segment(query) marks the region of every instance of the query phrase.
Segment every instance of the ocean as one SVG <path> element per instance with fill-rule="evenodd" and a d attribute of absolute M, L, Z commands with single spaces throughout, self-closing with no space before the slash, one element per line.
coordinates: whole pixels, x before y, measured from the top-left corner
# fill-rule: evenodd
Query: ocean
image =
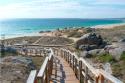
<path fill-rule="evenodd" d="M 45 19 L 12 19 L 0 20 L 0 32 L 1 36 L 3 34 L 6 36 L 10 36 L 19 35 L 26 34 L 35 33 L 41 31 L 50 31 L 55 30 L 59 28 L 62 29 L 68 27 L 72 28 L 73 26 L 74 28 L 81 27 L 89 27 L 99 25 L 111 24 L 120 23 L 124 22 L 123 19 L 83 19 L 67 18 L 47 18 Z"/>

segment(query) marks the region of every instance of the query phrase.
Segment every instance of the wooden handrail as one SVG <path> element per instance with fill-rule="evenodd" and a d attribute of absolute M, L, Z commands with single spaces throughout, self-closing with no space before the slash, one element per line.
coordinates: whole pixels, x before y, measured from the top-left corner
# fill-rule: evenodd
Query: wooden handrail
<path fill-rule="evenodd" d="M 98 69 L 98 70 L 100 74 L 101 75 L 107 80 L 110 82 L 115 83 L 123 83 L 123 82 L 119 80 L 110 74 L 101 69 Z"/>
<path fill-rule="evenodd" d="M 49 58 L 47 57 L 46 56 L 45 60 L 42 65 L 39 72 L 38 73 L 37 77 L 43 77 L 45 71 Z"/>
<path fill-rule="evenodd" d="M 44 61 L 42 65 L 41 66 L 40 70 L 39 71 L 37 75 L 36 71 L 31 70 L 33 71 L 31 71 L 28 79 L 27 78 L 27 83 L 49 83 L 49 80 L 52 73 L 53 65 L 53 54 L 54 56 L 53 51 L 52 49 L 45 49 L 47 50 L 43 49 L 48 52 L 49 52 Z M 32 79 L 32 80 L 31 81 L 31 79 Z"/>
<path fill-rule="evenodd" d="M 37 73 L 36 80 L 40 80 L 40 83 L 49 83 L 49 79 L 52 73 L 52 66 L 53 66 L 53 56 L 54 56 L 54 54 L 56 52 L 58 56 L 59 51 L 61 53 L 60 55 L 61 55 L 62 58 L 64 58 L 69 64 L 74 71 L 74 73 L 75 73 L 76 77 L 80 80 L 80 83 L 124 83 L 110 74 L 109 74 L 103 70 L 101 69 L 97 69 L 92 66 L 84 58 L 79 58 L 76 54 L 71 52 L 71 51 L 68 50 L 63 48 L 60 49 L 59 48 L 53 48 L 54 50 L 51 49 L 46 49 L 46 51 L 48 51 L 49 53 L 48 53 L 48 56 L 47 55 L 40 69 L 40 71 L 38 72 L 38 74 Z M 39 82 L 36 82 L 36 83 L 39 83 Z M 45 49 L 43 49 L 45 51 Z M 55 52 L 54 50 L 56 50 Z M 38 52 L 38 51 L 35 51 Z"/>
<path fill-rule="evenodd" d="M 63 52 L 60 53 L 63 55 L 61 55 L 65 60 L 66 58 L 66 60 L 69 64 L 73 65 L 71 66 L 75 73 L 77 77 L 80 81 L 80 83 L 89 83 L 89 82 L 91 83 L 92 80 L 94 81 L 92 83 L 94 82 L 95 83 L 123 83 L 123 82 L 116 78 L 110 74 L 109 74 L 103 70 L 101 69 L 97 69 L 92 66 L 83 58 L 78 58 L 78 56 L 74 53 L 70 52 L 70 51 L 63 48 L 59 49 Z M 89 75 L 90 71 L 94 76 L 94 78 L 90 73 Z M 67 61 L 68 58 L 69 61 Z M 84 69 L 83 67 L 84 64 Z M 73 60 L 70 60 L 71 59 Z"/>
<path fill-rule="evenodd" d="M 26 83 L 34 83 L 35 82 L 35 78 L 37 73 L 37 70 L 31 70 L 31 71 Z"/>

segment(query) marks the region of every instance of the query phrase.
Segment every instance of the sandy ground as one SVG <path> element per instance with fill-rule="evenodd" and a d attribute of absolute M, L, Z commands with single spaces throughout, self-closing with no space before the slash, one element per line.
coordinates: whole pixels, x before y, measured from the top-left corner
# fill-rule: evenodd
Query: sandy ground
<path fill-rule="evenodd" d="M 117 24 L 111 24 L 103 25 L 99 25 L 91 27 L 91 28 L 95 28 L 104 29 L 110 29 L 121 26 L 125 26 L 125 23 L 121 23 Z"/>

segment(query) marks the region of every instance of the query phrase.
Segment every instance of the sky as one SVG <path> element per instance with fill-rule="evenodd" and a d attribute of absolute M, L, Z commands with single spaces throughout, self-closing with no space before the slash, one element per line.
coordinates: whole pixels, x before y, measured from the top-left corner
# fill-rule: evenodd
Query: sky
<path fill-rule="evenodd" d="M 0 0 L 0 19 L 9 18 L 125 18 L 125 0 Z"/>

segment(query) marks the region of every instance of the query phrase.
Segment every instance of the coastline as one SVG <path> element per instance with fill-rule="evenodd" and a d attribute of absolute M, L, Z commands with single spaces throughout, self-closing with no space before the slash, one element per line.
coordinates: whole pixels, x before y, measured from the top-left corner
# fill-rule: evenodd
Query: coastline
<path fill-rule="evenodd" d="M 23 37 L 27 36 L 25 37 L 30 36 L 28 37 L 33 36 L 42 36 L 42 34 L 38 32 L 33 32 L 35 33 L 28 33 L 22 34 L 18 34 L 7 36 L 5 34 L 5 39 L 9 39 L 14 38 Z M 0 39 L 2 39 L 1 36 Z"/>
<path fill-rule="evenodd" d="M 125 26 L 125 23 L 114 23 L 116 24 L 111 24 L 99 25 L 93 26 L 90 28 L 101 29 L 112 29 L 116 27 L 123 26 Z"/>
<path fill-rule="evenodd" d="M 33 33 L 15 34 L 15 35 L 10 35 L 10 36 L 7 36 L 5 35 L 5 39 L 17 38 L 17 37 L 25 37 L 25 36 L 54 36 L 55 34 L 54 34 L 56 32 L 59 32 L 55 30 L 54 31 L 46 32 L 46 31 L 41 33 L 41 34 L 40 31 L 39 32 L 33 32 Z M 112 29 L 117 27 L 120 27 L 120 26 L 125 26 L 125 23 L 105 24 L 105 25 L 96 25 L 96 26 L 93 26 L 89 28 L 95 28 L 95 29 Z M 1 36 L 0 39 L 1 39 Z M 54 32 L 54 33 L 53 33 Z"/>

